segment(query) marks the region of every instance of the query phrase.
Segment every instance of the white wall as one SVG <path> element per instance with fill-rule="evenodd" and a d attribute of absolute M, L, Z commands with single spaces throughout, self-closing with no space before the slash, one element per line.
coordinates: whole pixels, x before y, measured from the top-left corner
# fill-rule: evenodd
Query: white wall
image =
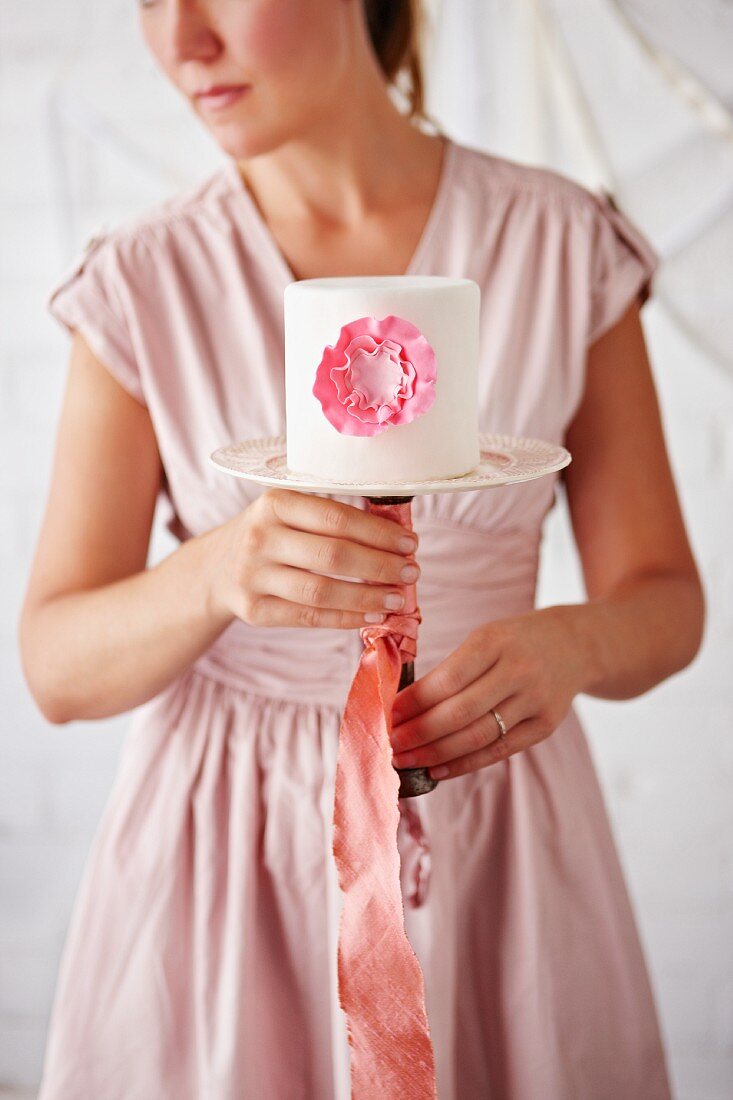
<path fill-rule="evenodd" d="M 6 155 L 0 178 L 0 310 L 0 754 L 0 1083 L 32 1087 L 38 1077 L 55 974 L 76 885 L 110 785 L 128 717 L 57 727 L 46 724 L 27 693 L 18 662 L 16 622 L 47 489 L 69 343 L 42 308 L 44 296 L 94 229 L 142 209 L 212 167 L 219 154 L 133 46 L 134 8 L 131 4 L 12 0 L 0 27 L 0 146 Z M 724 1100 L 733 1088 L 733 864 L 730 845 L 730 788 L 733 775 L 731 644 L 733 633 L 733 517 L 733 386 L 686 347 L 653 304 L 644 311 L 674 467 L 711 605 L 705 648 L 691 668 L 639 699 L 623 703 L 579 700 L 608 798 L 657 991 L 680 1100 Z M 564 514 L 550 517 L 540 593 L 542 603 L 582 598 L 576 557 Z M 173 546 L 157 528 L 151 561 Z M 167 166 L 161 173 L 153 166 L 159 153 Z"/>

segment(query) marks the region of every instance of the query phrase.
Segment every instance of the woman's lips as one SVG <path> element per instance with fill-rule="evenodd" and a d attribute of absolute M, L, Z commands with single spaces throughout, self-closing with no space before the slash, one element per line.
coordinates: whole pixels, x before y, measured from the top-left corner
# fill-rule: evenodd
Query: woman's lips
<path fill-rule="evenodd" d="M 239 99 L 248 89 L 250 85 L 237 85 L 235 86 L 216 86 L 209 91 L 196 93 L 196 100 L 204 109 L 216 111 L 228 107 Z"/>

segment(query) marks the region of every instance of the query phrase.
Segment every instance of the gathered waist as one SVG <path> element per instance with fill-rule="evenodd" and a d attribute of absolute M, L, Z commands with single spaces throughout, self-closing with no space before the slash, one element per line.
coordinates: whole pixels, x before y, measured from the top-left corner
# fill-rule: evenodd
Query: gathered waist
<path fill-rule="evenodd" d="M 359 630 L 322 630 L 318 628 L 255 627 L 236 619 L 192 666 L 194 670 L 212 679 L 244 692 L 305 704 L 342 706 L 362 648 Z"/>
<path fill-rule="evenodd" d="M 245 692 L 279 698 L 297 703 L 343 706 L 364 646 L 359 628 L 346 630 L 315 627 L 256 627 L 236 618 L 194 664 L 195 671 Z M 425 551 L 419 558 L 423 570 L 416 587 L 421 620 L 418 628 L 415 680 L 426 674 L 458 647 L 470 632 L 491 620 L 526 612 L 535 606 L 536 560 L 532 555 L 514 555 L 511 561 L 499 560 L 485 550 L 485 541 L 481 549 L 461 546 L 459 559 L 449 561 Z"/>

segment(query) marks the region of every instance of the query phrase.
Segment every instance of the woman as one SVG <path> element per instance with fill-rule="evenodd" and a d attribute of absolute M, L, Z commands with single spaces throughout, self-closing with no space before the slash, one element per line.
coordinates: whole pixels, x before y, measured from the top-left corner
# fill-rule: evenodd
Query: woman
<path fill-rule="evenodd" d="M 420 128 L 421 84 L 412 7 L 345 0 L 151 1 L 140 13 L 150 51 L 228 155 L 223 167 L 195 188 L 96 240 L 49 299 L 50 310 L 75 334 L 49 498 L 23 609 L 20 638 L 26 678 L 41 711 L 54 724 L 137 710 L 78 896 L 58 979 L 40 1100 L 344 1100 L 349 1095 L 348 1042 L 336 990 L 337 900 L 329 830 L 340 711 L 361 648 L 358 627 L 404 591 L 404 531 L 347 499 L 268 490 L 217 473 L 207 455 L 225 441 L 284 432 L 282 292 L 291 279 L 326 275 L 419 273 L 473 277 L 482 287 L 480 429 L 565 441 L 575 459 L 562 475 L 589 597 L 586 604 L 533 608 L 542 520 L 554 501 L 555 476 L 490 492 L 420 496 L 413 502 L 422 622 L 415 684 L 401 692 L 394 714 L 395 764 L 445 766 L 448 776 L 420 801 L 432 857 L 425 897 L 406 897 L 405 924 L 423 968 L 440 1100 L 634 1100 L 669 1097 L 664 1056 L 645 965 L 596 776 L 571 700 L 580 692 L 617 700 L 637 696 L 690 663 L 701 642 L 704 599 L 671 476 L 639 316 L 658 259 L 645 239 L 613 205 L 560 175 L 491 156 Z M 145 569 L 154 505 L 162 490 L 180 547 L 153 568 Z M 410 114 L 398 110 L 388 84 L 399 71 L 412 75 Z M 491 708 L 502 714 L 509 734 L 501 739 Z"/>

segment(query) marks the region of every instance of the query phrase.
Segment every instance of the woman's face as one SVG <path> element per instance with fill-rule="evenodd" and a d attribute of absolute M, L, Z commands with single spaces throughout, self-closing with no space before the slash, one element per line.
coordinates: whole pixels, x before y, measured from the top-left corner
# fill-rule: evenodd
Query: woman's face
<path fill-rule="evenodd" d="M 145 42 L 162 70 L 185 96 L 223 149 L 232 156 L 243 159 L 272 149 L 291 136 L 300 134 L 320 117 L 333 112 L 353 50 L 356 0 L 139 0 L 140 25 Z M 217 95 L 201 94 L 215 87 L 229 90 Z"/>

